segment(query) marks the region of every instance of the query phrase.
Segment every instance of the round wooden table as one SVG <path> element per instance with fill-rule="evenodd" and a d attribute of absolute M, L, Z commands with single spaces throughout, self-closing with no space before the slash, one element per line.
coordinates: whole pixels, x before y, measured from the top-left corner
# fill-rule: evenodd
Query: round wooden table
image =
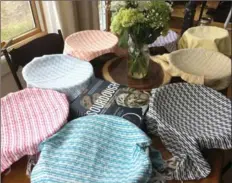
<path fill-rule="evenodd" d="M 141 79 L 134 79 L 128 76 L 127 62 L 126 58 L 115 57 L 105 63 L 102 70 L 103 78 L 108 81 L 117 83 L 141 90 L 149 91 L 153 88 L 156 88 L 162 85 L 169 83 L 171 79 L 171 77 L 168 73 L 164 72 L 161 66 L 151 60 L 150 61 L 149 69 L 148 74 L 145 78 Z"/>

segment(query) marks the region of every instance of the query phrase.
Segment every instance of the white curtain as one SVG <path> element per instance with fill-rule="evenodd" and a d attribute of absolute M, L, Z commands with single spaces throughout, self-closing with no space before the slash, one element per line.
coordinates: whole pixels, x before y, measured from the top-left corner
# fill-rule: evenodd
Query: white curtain
<path fill-rule="evenodd" d="M 48 33 L 52 33 L 57 32 L 58 29 L 61 29 L 60 24 L 58 17 L 58 15 L 56 7 L 56 2 L 54 1 L 42 1 L 43 8 L 45 17 L 46 25 Z"/>
<path fill-rule="evenodd" d="M 99 20 L 98 1 L 94 1 L 83 0 L 79 1 L 43 1 L 43 3 L 45 14 L 47 25 L 48 32 L 55 32 L 57 31 L 60 27 L 65 38 L 66 37 L 71 34 L 75 32 L 83 30 L 96 29 L 100 29 L 99 22 Z"/>

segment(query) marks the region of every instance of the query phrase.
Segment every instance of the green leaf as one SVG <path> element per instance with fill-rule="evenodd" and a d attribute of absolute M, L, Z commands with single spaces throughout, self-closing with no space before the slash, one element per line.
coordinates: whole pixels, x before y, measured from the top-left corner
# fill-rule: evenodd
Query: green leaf
<path fill-rule="evenodd" d="M 119 44 L 118 42 L 119 47 L 126 48 L 128 47 L 128 43 L 129 37 L 128 30 L 126 29 L 124 30 L 123 31 L 119 38 Z"/>

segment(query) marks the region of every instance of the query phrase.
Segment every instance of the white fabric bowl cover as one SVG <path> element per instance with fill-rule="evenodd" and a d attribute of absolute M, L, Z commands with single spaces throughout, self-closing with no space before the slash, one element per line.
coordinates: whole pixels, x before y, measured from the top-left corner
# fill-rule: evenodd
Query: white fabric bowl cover
<path fill-rule="evenodd" d="M 169 30 L 167 35 L 165 36 L 159 36 L 154 43 L 148 45 L 148 47 L 160 47 L 162 46 L 166 48 L 168 52 L 172 52 L 177 50 L 177 44 L 179 37 L 179 35 L 175 32 L 171 30 Z"/>
<path fill-rule="evenodd" d="M 52 89 L 66 94 L 69 100 L 71 101 L 77 97 L 89 84 L 94 76 L 93 73 L 93 68 L 91 64 L 70 56 L 61 54 L 55 55 L 48 55 L 41 57 L 36 58 L 24 67 L 22 72 L 23 76 L 27 84 L 27 87 L 34 87 L 48 89 Z"/>
<path fill-rule="evenodd" d="M 38 153 L 38 145 L 44 140 L 55 133 L 57 131 L 67 122 L 67 120 L 69 109 L 69 104 L 67 99 L 65 95 L 55 91 L 49 90 L 45 90 L 33 88 L 28 88 L 17 92 L 11 93 L 1 99 L 1 173 L 5 170 L 15 162 L 25 155 L 32 155 Z"/>
<path fill-rule="evenodd" d="M 87 31 L 82 31 L 72 34 L 66 38 L 65 42 L 64 53 L 65 54 L 71 55 L 75 57 L 86 61 L 90 61 L 95 58 L 105 54 L 108 53 L 116 52 L 116 51 L 118 40 L 117 36 L 109 32 L 97 30 L 85 30 Z"/>
<path fill-rule="evenodd" d="M 217 90 L 221 90 L 227 88 L 231 82 L 231 59 L 221 53 L 200 48 L 195 48 L 191 49 L 183 49 L 175 51 L 169 54 L 165 54 L 160 56 L 155 56 L 151 57 L 152 60 L 160 64 L 166 72 L 167 72 L 172 76 L 180 76 L 184 80 L 190 83 L 195 84 L 200 84 L 208 86 Z"/>
<path fill-rule="evenodd" d="M 147 114 L 147 126 L 150 133 L 160 136 L 168 151 L 170 152 L 179 159 L 179 165 L 173 173 L 173 178 L 180 180 L 192 180 L 204 178 L 210 173 L 210 166 L 200 152 L 204 149 L 216 148 L 223 149 L 232 149 L 232 122 L 231 101 L 223 95 L 215 90 L 201 85 L 196 85 L 185 83 L 174 83 L 176 84 L 171 84 L 152 90 L 152 96 L 150 99 L 149 110 Z"/>

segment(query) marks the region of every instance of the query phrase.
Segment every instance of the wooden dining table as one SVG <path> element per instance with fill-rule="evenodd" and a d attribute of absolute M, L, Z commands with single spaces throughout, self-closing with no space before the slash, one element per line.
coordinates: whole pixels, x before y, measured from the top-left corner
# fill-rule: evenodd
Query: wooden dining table
<path fill-rule="evenodd" d="M 203 154 L 205 158 L 209 163 L 211 167 L 211 172 L 207 177 L 200 180 L 184 181 L 180 181 L 172 180 L 166 182 L 168 183 L 220 183 L 221 181 L 221 171 L 223 167 L 224 155 L 225 150 L 215 149 L 207 149 L 203 151 Z M 30 183 L 30 180 L 26 174 L 27 158 L 26 156 L 25 156 L 11 166 L 11 171 L 6 175 L 2 172 L 1 177 L 2 183 Z M 153 136 L 151 137 L 152 141 L 152 146 L 161 152 L 163 159 L 168 159 L 172 157 L 172 154 L 167 150 L 162 142 L 159 137 Z M 103 68 L 105 64 L 113 58 L 112 55 L 109 55 L 104 58 L 92 63 L 94 66 L 95 72 L 95 76 L 102 78 L 104 78 L 103 74 L 104 74 Z M 231 98 L 231 85 L 229 88 L 221 92 L 224 94 L 228 96 L 227 97 Z M 179 78 L 175 78 L 170 81 L 171 82 L 179 82 Z"/>
<path fill-rule="evenodd" d="M 101 75 L 98 76 L 108 81 L 117 83 L 125 85 L 142 90 L 150 91 L 152 88 L 156 88 L 168 83 L 185 82 L 179 77 L 169 78 L 159 65 L 151 61 L 150 60 L 150 64 L 148 74 L 144 79 L 140 80 L 136 80 L 132 79 L 127 76 L 127 62 L 126 58 L 114 57 L 108 57 L 108 61 L 104 62 L 101 67 Z M 183 183 L 221 183 L 221 171 L 223 167 L 224 159 L 224 150 L 216 149 L 209 149 L 211 150 L 206 149 L 203 153 L 204 157 L 208 161 L 210 165 L 212 170 L 210 174 L 206 178 L 199 180 L 187 181 L 183 181 Z M 153 145 L 156 149 L 160 150 L 162 154 L 164 159 L 168 159 L 172 157 L 171 153 L 168 152 L 158 137 L 152 137 Z M 227 96 L 230 100 L 232 95 L 231 93 L 231 86 L 219 92 Z M 157 49 L 151 50 L 149 51 L 153 51 L 153 54 L 162 54 L 167 52 L 164 48 L 160 47 L 156 53 Z M 166 183 L 180 183 L 182 182 L 173 180 Z"/>

